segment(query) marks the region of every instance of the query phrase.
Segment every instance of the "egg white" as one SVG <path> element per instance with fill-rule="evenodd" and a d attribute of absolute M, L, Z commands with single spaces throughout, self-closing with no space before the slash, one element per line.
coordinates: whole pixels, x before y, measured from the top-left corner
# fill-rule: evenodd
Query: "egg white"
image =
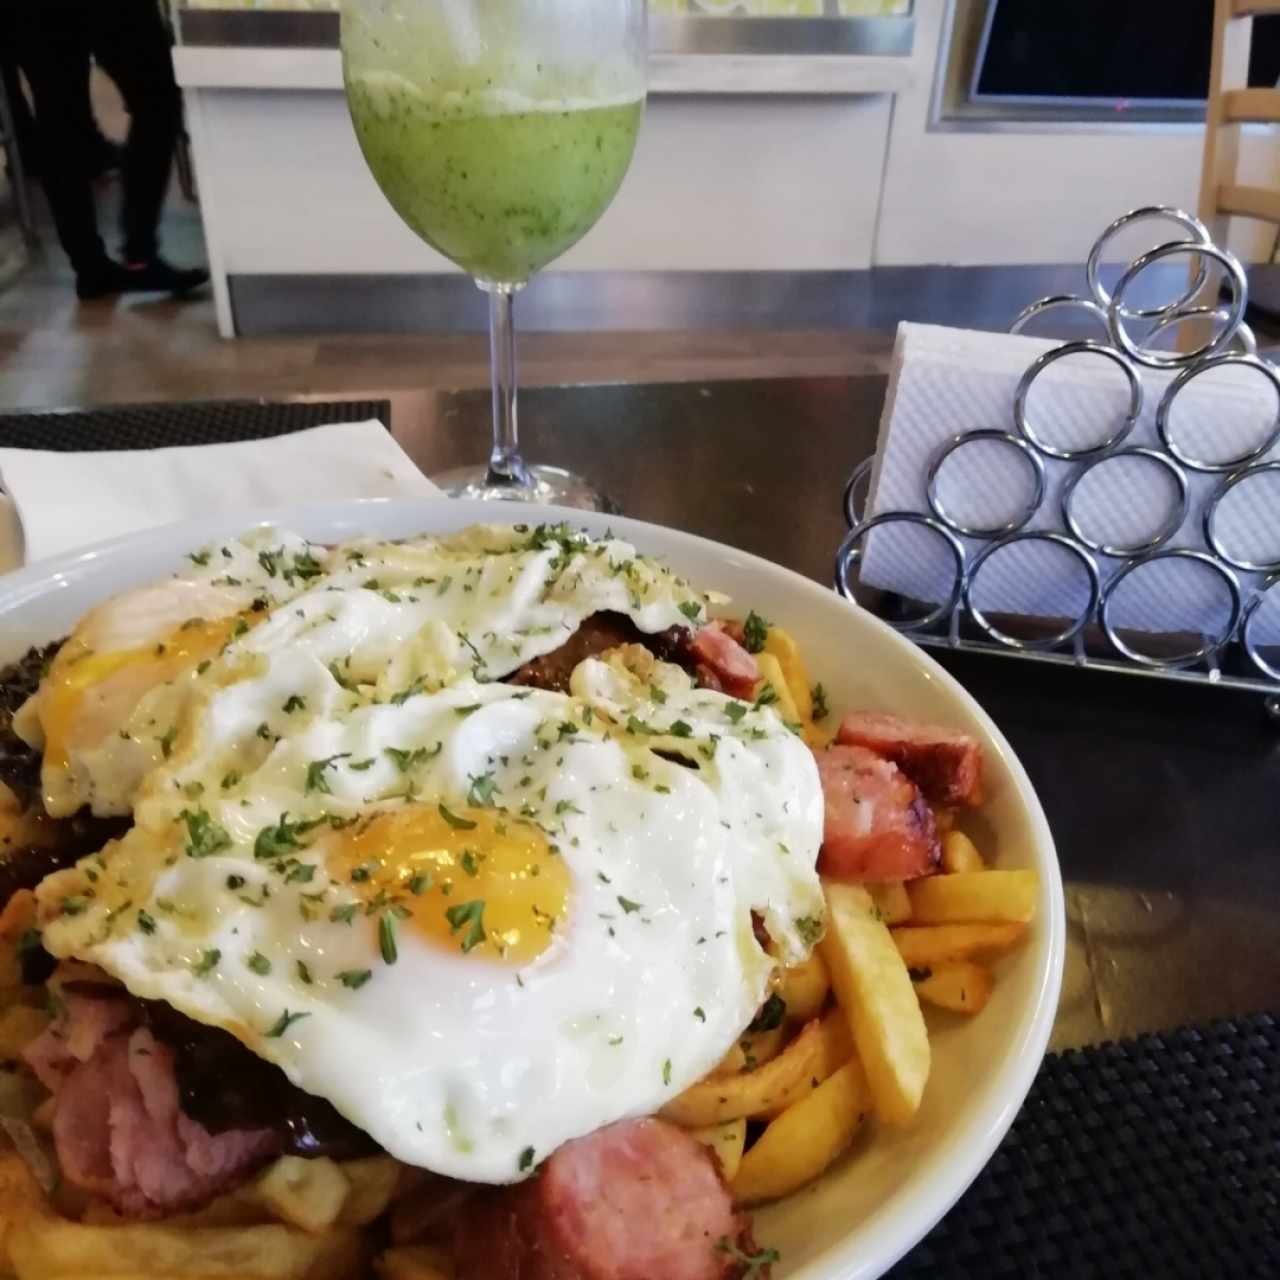
<path fill-rule="evenodd" d="M 714 1066 L 762 1003 L 773 962 L 754 938 L 751 912 L 760 912 L 787 955 L 805 954 L 803 917 L 821 917 L 823 900 L 814 868 L 821 833 L 822 797 L 811 753 L 775 714 L 693 687 L 681 671 L 658 664 L 639 676 L 618 661 L 580 664 L 570 696 L 462 678 L 438 691 L 375 703 L 341 687 L 327 670 L 326 653 L 296 646 L 274 650 L 262 670 L 211 692 L 175 755 L 148 776 L 132 833 L 77 869 L 48 879 L 40 890 L 47 948 L 99 964 L 140 997 L 163 1000 L 199 1021 L 229 1028 L 303 1088 L 324 1097 L 396 1157 L 450 1176 L 493 1184 L 516 1180 L 563 1142 L 625 1116 L 651 1113 Z M 545 952 L 519 968 L 439 945 L 401 927 L 394 964 L 380 956 L 371 921 L 344 924 L 330 914 L 352 891 L 327 875 L 325 852 L 342 834 L 319 827 L 295 858 L 316 868 L 309 880 L 293 882 L 253 853 L 260 832 L 281 820 L 344 819 L 416 803 L 465 806 L 478 776 L 490 779 L 491 801 L 541 826 L 570 872 L 570 902 Z M 189 814 L 196 808 L 226 833 L 227 844 L 210 856 L 189 856 Z M 281 724 L 276 711 L 294 693 L 306 700 L 289 732 L 261 737 L 252 726 Z M 331 756 L 323 792 L 306 788 L 308 766 Z M 335 975 L 368 968 L 373 977 L 353 991 Z M 427 757 L 405 770 L 396 756 L 419 746 Z M 269 973 L 250 965 L 255 953 L 269 960 Z"/>

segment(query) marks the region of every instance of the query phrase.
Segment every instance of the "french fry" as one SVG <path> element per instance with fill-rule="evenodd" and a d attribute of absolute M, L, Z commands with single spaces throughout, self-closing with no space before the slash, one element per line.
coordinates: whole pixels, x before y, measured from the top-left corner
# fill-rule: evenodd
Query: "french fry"
<path fill-rule="evenodd" d="M 760 677 L 760 683 L 755 690 L 757 698 L 766 684 L 771 686 L 777 696 L 773 707 L 785 721 L 794 724 L 802 721 L 781 666 L 776 657 L 768 652 L 762 652 L 755 655 Z"/>
<path fill-rule="evenodd" d="M 18 1280 L 71 1280 L 76 1277 L 117 1280 L 132 1276 L 145 1276 L 150 1280 L 180 1280 L 184 1278 L 252 1280 L 343 1280 L 358 1273 L 364 1249 L 358 1232 L 340 1231 L 312 1234 L 280 1224 L 191 1230 L 154 1223 L 136 1223 L 114 1226 L 91 1226 L 66 1220 L 46 1209 L 28 1214 L 12 1231 L 8 1240 L 10 1264 Z"/>
<path fill-rule="evenodd" d="M 790 1106 L 768 1125 L 763 1134 L 743 1157 L 735 1175 L 728 1180 L 736 1200 L 747 1205 L 784 1196 L 817 1177 L 848 1147 L 871 1106 L 871 1094 L 864 1069 L 855 1057 L 845 1064 L 803 1099 Z"/>
<path fill-rule="evenodd" d="M 330 1158 L 303 1159 L 296 1156 L 281 1156 L 254 1183 L 254 1196 L 280 1220 L 309 1232 L 318 1233 L 332 1226 L 337 1219 L 350 1189 L 350 1184 L 338 1165 Z"/>
<path fill-rule="evenodd" d="M 739 1074 L 746 1069 L 746 1055 L 741 1043 L 736 1041 L 733 1045 L 713 1070 L 707 1075 L 707 1080 L 714 1080 Z"/>
<path fill-rule="evenodd" d="M 752 1072 L 700 1081 L 669 1102 L 661 1111 L 662 1117 L 684 1127 L 697 1129 L 744 1117 L 763 1116 L 788 1105 L 813 1088 L 812 1081 L 822 1081 L 847 1059 L 853 1048 L 842 1016 L 837 1009 L 822 1019 L 809 1022 L 778 1056 Z"/>
<path fill-rule="evenodd" d="M 932 968 L 981 956 L 997 955 L 1014 947 L 1025 934 L 1026 925 L 1014 922 L 965 924 L 909 925 L 892 930 L 893 940 L 902 959 L 909 968 Z"/>
<path fill-rule="evenodd" d="M 26 1046 L 49 1025 L 49 1017 L 45 1011 L 28 1006 L 15 1004 L 0 1012 L 0 1060 L 9 1061 L 17 1060 Z"/>
<path fill-rule="evenodd" d="M 981 871 L 986 867 L 981 854 L 968 836 L 959 830 L 947 829 L 942 839 L 942 867 L 944 872 L 952 874 Z"/>
<path fill-rule="evenodd" d="M 821 1011 L 830 989 L 830 976 L 825 962 L 819 952 L 815 950 L 806 961 L 782 970 L 778 976 L 777 991 L 786 1004 L 788 1018 L 798 1021 L 808 1021 Z"/>
<path fill-rule="evenodd" d="M 971 961 L 961 961 L 956 963 L 922 970 L 911 970 L 915 990 L 920 999 L 938 1007 L 966 1014 L 976 1014 L 987 1004 L 995 983 L 991 971 Z"/>
<path fill-rule="evenodd" d="M 736 1173 L 742 1158 L 745 1142 L 747 1121 L 744 1117 L 721 1124 L 691 1130 L 691 1135 L 710 1149 L 719 1163 L 724 1182 L 731 1182 Z"/>
<path fill-rule="evenodd" d="M 800 721 L 809 722 L 812 718 L 812 694 L 807 670 L 796 641 L 785 629 L 770 626 L 766 634 L 763 651 L 776 659 Z"/>
<path fill-rule="evenodd" d="M 777 1056 L 782 1049 L 786 1033 L 784 1026 L 780 1025 L 769 1030 L 752 1033 L 744 1033 L 738 1042 L 744 1053 L 744 1070 L 750 1071 L 762 1066 Z"/>
<path fill-rule="evenodd" d="M 336 1220 L 339 1226 L 350 1227 L 365 1226 L 381 1215 L 387 1208 L 398 1189 L 403 1166 L 388 1156 L 376 1156 L 342 1162 L 339 1166 L 349 1185 L 349 1190 Z"/>
<path fill-rule="evenodd" d="M 453 1280 L 454 1272 L 451 1260 L 444 1250 L 424 1245 L 414 1245 L 388 1249 L 375 1260 L 375 1271 L 380 1280 Z"/>
<path fill-rule="evenodd" d="M 900 881 L 878 883 L 865 886 L 870 895 L 882 921 L 889 925 L 901 924 L 912 918 L 913 903 L 906 885 Z"/>
<path fill-rule="evenodd" d="M 826 881 L 824 885 L 828 908 L 827 932 L 819 945 L 828 965 L 838 1000 L 850 1022 L 854 1043 L 867 1075 L 877 1115 L 888 1124 L 907 1125 L 919 1108 L 930 1065 L 930 1048 L 923 1016 L 895 938 L 876 914 L 872 898 L 863 886 Z"/>
<path fill-rule="evenodd" d="M 924 877 L 906 886 L 910 901 L 912 923 L 927 924 L 1006 921 L 1026 923 L 1034 914 L 1039 882 L 1034 870 L 986 870 Z"/>

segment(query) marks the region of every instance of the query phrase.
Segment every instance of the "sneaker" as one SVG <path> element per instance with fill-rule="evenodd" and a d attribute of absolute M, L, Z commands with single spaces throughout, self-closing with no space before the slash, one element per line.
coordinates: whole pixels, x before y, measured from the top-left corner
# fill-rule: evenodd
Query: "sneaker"
<path fill-rule="evenodd" d="M 127 281 L 126 292 L 166 292 L 176 295 L 184 295 L 209 282 L 209 271 L 203 268 L 176 268 L 158 256 L 140 264 L 127 264 L 123 269 Z"/>

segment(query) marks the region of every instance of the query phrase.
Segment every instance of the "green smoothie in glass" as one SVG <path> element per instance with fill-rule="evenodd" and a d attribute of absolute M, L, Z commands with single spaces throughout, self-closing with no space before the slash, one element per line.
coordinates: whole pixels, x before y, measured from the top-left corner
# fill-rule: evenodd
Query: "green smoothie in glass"
<path fill-rule="evenodd" d="M 521 283 L 580 239 L 610 204 L 629 165 L 641 119 L 642 101 L 533 100 L 507 91 L 456 89 L 433 95 L 393 71 L 348 74 L 347 97 L 359 144 L 376 181 L 401 218 L 428 243 L 483 282 Z"/>

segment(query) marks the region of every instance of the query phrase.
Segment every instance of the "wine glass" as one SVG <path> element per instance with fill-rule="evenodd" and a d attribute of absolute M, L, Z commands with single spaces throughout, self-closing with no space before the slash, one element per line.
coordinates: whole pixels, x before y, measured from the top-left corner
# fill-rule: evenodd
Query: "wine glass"
<path fill-rule="evenodd" d="M 598 510 L 614 509 L 586 480 L 558 467 L 527 465 L 521 457 L 517 429 L 514 297 L 532 275 L 577 242 L 607 209 L 629 166 L 642 114 L 645 94 L 646 20 L 644 0 L 342 0 L 342 43 L 345 92 L 357 139 L 374 178 L 399 216 L 425 241 L 470 274 L 489 298 L 493 440 L 488 466 L 458 468 L 437 478 L 452 496 L 546 502 Z"/>

